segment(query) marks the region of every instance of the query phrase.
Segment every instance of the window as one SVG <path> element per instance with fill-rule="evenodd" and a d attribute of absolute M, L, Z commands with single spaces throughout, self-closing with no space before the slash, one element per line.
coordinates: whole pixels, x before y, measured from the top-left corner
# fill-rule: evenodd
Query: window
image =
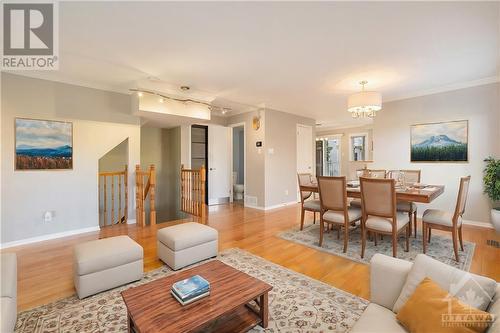
<path fill-rule="evenodd" d="M 366 157 L 367 153 L 367 149 L 366 145 L 367 139 L 367 134 L 354 134 L 350 135 L 350 153 L 351 161 L 364 161 L 368 159 Z"/>

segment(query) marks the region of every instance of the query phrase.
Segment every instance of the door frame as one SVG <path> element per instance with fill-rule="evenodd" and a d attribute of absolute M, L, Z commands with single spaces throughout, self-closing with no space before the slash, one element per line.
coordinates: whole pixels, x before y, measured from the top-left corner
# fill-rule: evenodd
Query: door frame
<path fill-rule="evenodd" d="M 296 174 L 300 171 L 298 170 L 299 148 L 299 143 L 298 139 L 299 131 L 299 127 L 306 128 L 310 128 L 311 130 L 311 143 L 310 141 L 311 149 L 311 160 L 312 158 L 311 165 L 311 175 L 314 176 L 316 175 L 315 168 L 315 134 L 313 130 L 313 126 L 299 123 L 297 123 L 296 126 L 296 136 L 295 134 L 296 142 L 296 166 L 295 170 Z M 296 175 L 297 191 L 297 201 L 300 201 L 300 193 L 298 181 L 298 177 Z"/>
<path fill-rule="evenodd" d="M 243 203 L 245 206 L 245 200 L 247 184 L 247 162 L 246 155 L 247 145 L 247 141 L 246 122 L 238 122 L 240 123 L 229 124 L 228 127 L 231 128 L 230 137 L 230 166 L 229 170 L 230 174 L 230 202 L 232 203 L 234 200 L 234 192 L 233 190 L 234 188 L 232 172 L 233 174 L 233 132 L 235 127 L 243 127 L 244 134 L 243 137 L 244 141 L 243 145 L 244 147 L 243 151 L 244 167 L 244 186 Z"/>
<path fill-rule="evenodd" d="M 325 138 L 326 140 L 333 139 L 337 139 L 339 143 L 339 149 L 338 153 L 339 161 L 339 176 L 342 175 L 342 140 L 343 134 L 330 134 L 332 135 L 327 135 L 322 138 Z M 325 148 L 325 146 L 324 145 L 323 148 L 323 152 Z M 323 173 L 324 171 L 324 164 L 323 166 Z"/>

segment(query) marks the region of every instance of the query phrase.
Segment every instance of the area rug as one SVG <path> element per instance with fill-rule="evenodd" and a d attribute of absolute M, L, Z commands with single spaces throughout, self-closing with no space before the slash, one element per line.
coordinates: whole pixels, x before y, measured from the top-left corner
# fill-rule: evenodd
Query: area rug
<path fill-rule="evenodd" d="M 322 251 L 329 253 L 362 263 L 369 264 L 371 258 L 374 254 L 379 253 L 392 256 L 392 242 L 390 237 L 386 236 L 375 246 L 373 241 L 367 240 L 364 258 L 361 258 L 361 236 L 360 227 L 350 232 L 348 247 L 347 252 L 343 254 L 343 232 L 337 240 L 337 231 L 335 230 L 324 233 L 323 247 L 319 247 L 319 224 L 314 224 L 303 228 L 302 232 L 298 227 L 280 233 L 279 237 L 291 241 Z M 474 253 L 475 243 L 464 241 L 464 251 L 459 251 L 459 255 L 460 263 L 455 260 L 451 235 L 447 237 L 433 234 L 431 238 L 431 243 L 428 243 L 426 254 L 442 262 L 457 268 L 468 271 L 470 267 Z M 399 244 L 397 253 L 397 257 L 409 261 L 413 262 L 416 256 L 423 251 L 421 234 L 419 233 L 416 239 L 410 236 L 410 247 L 409 252 L 405 252 L 405 238 L 402 234 L 398 240 Z"/>
<path fill-rule="evenodd" d="M 352 327 L 368 304 L 366 300 L 350 294 L 318 281 L 295 272 L 239 249 L 230 249 L 221 253 L 218 259 L 227 264 L 250 275 L 269 283 L 273 288 L 269 295 L 269 327 L 265 330 L 258 326 L 250 332 L 346 332 Z M 141 281 L 121 287 L 81 300 L 74 296 L 57 301 L 19 314 L 15 332 L 127 332 L 126 308 L 121 297 L 120 292 L 128 288 L 149 282 L 174 273 L 165 266 L 159 269 L 146 273 Z"/>

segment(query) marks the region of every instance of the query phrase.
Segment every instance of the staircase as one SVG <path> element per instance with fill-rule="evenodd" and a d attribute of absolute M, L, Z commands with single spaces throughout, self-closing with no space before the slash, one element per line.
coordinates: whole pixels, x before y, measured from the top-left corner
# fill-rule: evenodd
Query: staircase
<path fill-rule="evenodd" d="M 181 165 L 181 211 L 188 214 L 202 218 L 206 215 L 206 207 L 205 203 L 206 189 L 206 169 L 204 165 L 199 169 L 185 169 L 183 165 Z"/>
<path fill-rule="evenodd" d="M 127 224 L 128 214 L 128 169 L 126 164 L 124 170 L 112 172 L 100 172 L 98 175 L 99 179 L 98 183 L 99 189 L 99 203 L 102 204 L 102 208 L 99 213 L 99 223 L 101 227 L 109 226 L 119 224 Z"/>

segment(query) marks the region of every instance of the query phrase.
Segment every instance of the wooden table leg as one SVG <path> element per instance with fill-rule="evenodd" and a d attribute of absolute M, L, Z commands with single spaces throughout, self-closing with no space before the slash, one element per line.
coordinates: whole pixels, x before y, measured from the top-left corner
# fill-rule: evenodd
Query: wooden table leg
<path fill-rule="evenodd" d="M 132 327 L 132 321 L 129 313 L 127 311 L 127 329 L 128 333 L 132 333 L 133 332 Z"/>
<path fill-rule="evenodd" d="M 261 325 L 263 328 L 267 328 L 268 326 L 268 292 L 265 292 L 264 294 L 260 296 L 260 316 L 262 321 Z"/>

